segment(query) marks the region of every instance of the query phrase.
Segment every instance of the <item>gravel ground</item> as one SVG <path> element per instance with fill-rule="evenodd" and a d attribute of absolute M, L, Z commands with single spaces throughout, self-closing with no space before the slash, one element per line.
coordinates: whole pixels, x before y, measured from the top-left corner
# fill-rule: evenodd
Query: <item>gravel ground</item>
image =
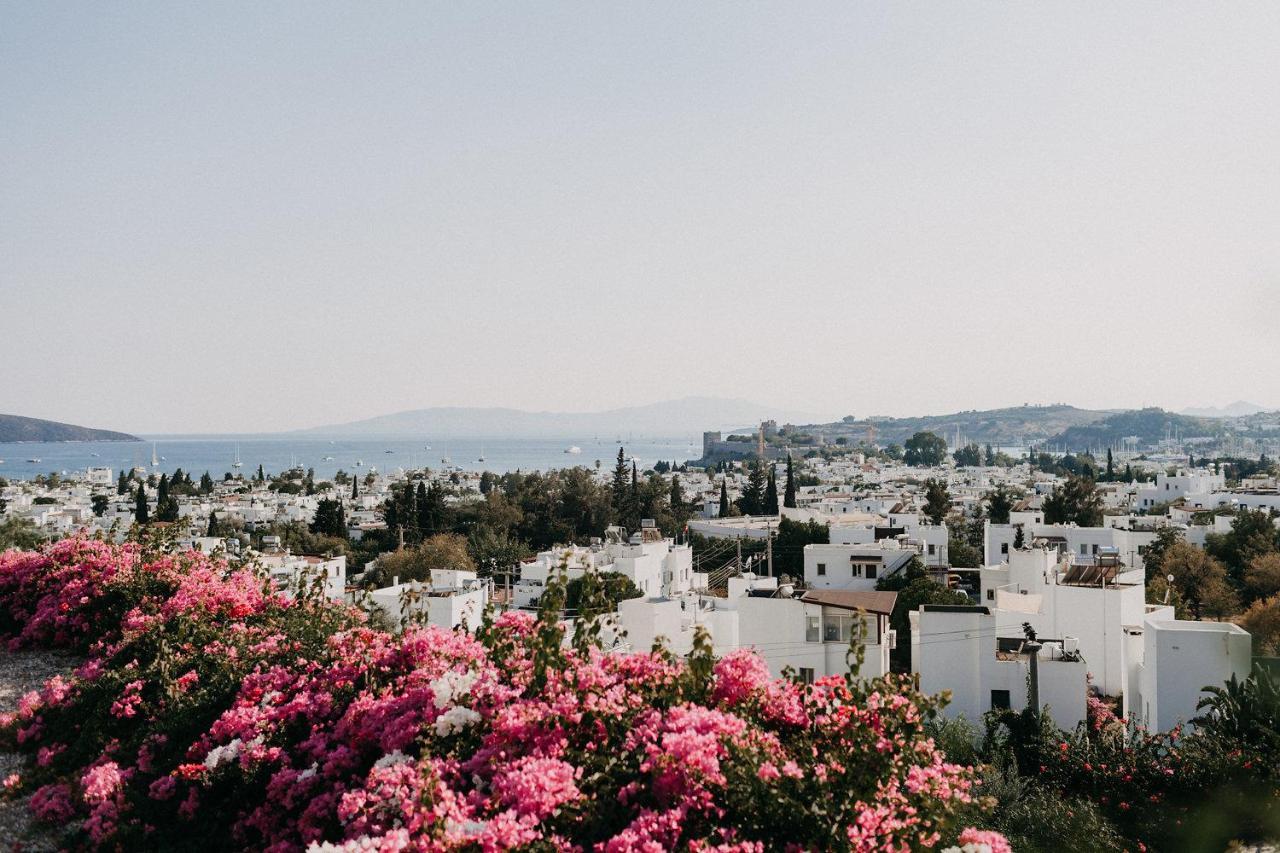
<path fill-rule="evenodd" d="M 19 699 L 25 693 L 40 687 L 47 678 L 59 673 L 69 673 L 76 665 L 76 660 L 63 654 L 40 651 L 27 651 L 15 653 L 0 652 L 0 712 L 13 712 Z M 47 834 L 35 827 L 27 811 L 27 797 L 19 800 L 0 799 L 0 850 L 19 851 L 57 851 L 57 845 Z M 26 763 L 26 758 L 14 753 L 0 752 L 0 779 L 6 778 L 9 774 L 22 771 Z"/>

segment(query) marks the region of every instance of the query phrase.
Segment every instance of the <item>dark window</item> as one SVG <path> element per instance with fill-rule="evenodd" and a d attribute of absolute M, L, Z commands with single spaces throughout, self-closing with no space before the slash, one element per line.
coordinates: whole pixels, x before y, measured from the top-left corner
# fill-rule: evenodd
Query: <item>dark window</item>
<path fill-rule="evenodd" d="M 813 684 L 815 679 L 815 673 L 813 668 L 800 667 L 799 670 L 799 677 L 801 682 L 805 684 Z"/>
<path fill-rule="evenodd" d="M 1010 691 L 1006 690 L 991 690 L 991 706 L 992 710 L 1003 709 L 1010 709 Z"/>
<path fill-rule="evenodd" d="M 1001 554 L 1007 554 L 1009 550 L 1009 543 L 1001 543 Z"/>
<path fill-rule="evenodd" d="M 987 600 L 994 600 L 994 595 L 995 589 L 987 589 Z"/>
<path fill-rule="evenodd" d="M 875 579 L 877 575 L 877 568 L 873 565 L 867 565 L 865 568 L 865 577 L 868 579 Z"/>
<path fill-rule="evenodd" d="M 817 563 L 817 575 L 822 576 L 826 574 L 826 563 Z"/>

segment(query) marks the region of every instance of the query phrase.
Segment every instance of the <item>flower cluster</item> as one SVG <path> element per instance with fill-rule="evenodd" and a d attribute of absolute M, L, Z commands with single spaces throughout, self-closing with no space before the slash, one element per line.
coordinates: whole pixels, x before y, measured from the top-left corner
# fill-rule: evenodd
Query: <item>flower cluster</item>
<path fill-rule="evenodd" d="M 254 572 L 193 555 L 150 558 L 136 548 L 75 539 L 34 554 L 0 554 L 0 624 L 12 644 L 61 644 L 89 656 L 72 679 L 54 679 L 1 722 L 4 739 L 36 759 L 13 787 L 34 791 L 30 806 L 38 819 L 69 828 L 68 845 L 95 848 L 209 847 L 269 850 L 496 850 L 522 846 L 566 850 L 916 849 L 959 844 L 966 850 L 1008 851 L 1002 836 L 959 827 L 959 813 L 971 813 L 976 794 L 971 770 L 947 763 L 924 729 L 937 701 L 918 693 L 910 679 L 823 679 L 811 686 L 772 678 L 760 658 L 741 652 L 716 661 L 702 645 L 686 660 L 662 651 L 623 655 L 566 646 L 554 620 L 511 612 L 487 621 L 476 636 L 427 626 L 393 634 L 369 628 L 356 610 L 324 601 L 278 597 Z"/>

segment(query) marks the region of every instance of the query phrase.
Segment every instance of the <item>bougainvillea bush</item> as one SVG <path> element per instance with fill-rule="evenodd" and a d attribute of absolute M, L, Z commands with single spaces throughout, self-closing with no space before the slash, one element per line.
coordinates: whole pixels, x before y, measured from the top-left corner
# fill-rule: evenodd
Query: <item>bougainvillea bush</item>
<path fill-rule="evenodd" d="M 32 756 L 31 768 L 5 783 L 11 794 L 29 792 L 35 816 L 65 830 L 65 845 L 93 849 L 591 850 L 954 849 L 1007 851 L 1002 836 L 958 824 L 980 799 L 971 770 L 947 763 L 924 729 L 938 706 L 905 678 L 821 680 L 812 686 L 771 678 L 760 658 L 743 651 L 716 661 L 704 642 L 685 660 L 660 649 L 644 654 L 608 654 L 581 642 L 568 647 L 556 613 L 508 613 L 487 621 L 474 635 L 416 626 L 396 635 L 372 628 L 357 610 L 304 594 L 282 595 L 250 567 L 234 568 L 195 553 L 167 556 L 82 538 L 57 543 L 40 552 L 0 554 L 0 626 L 11 649 L 54 646 L 80 651 L 85 661 L 71 676 L 54 678 L 0 723 L 9 746 Z"/>

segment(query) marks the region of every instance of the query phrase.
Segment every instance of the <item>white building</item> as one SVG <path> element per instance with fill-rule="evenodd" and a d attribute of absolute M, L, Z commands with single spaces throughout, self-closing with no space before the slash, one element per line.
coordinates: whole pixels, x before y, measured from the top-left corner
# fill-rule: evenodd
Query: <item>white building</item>
<path fill-rule="evenodd" d="M 912 547 L 905 547 L 895 538 L 869 544 L 807 544 L 803 550 L 804 579 L 806 586 L 812 589 L 874 590 L 878 581 L 904 570 L 919 551 Z"/>
<path fill-rule="evenodd" d="M 1080 653 L 1088 664 L 1096 685 L 1107 695 L 1120 695 L 1125 688 L 1122 660 L 1124 626 L 1140 624 L 1145 609 L 1145 589 L 1143 571 L 1127 569 L 1114 551 L 1102 550 L 1098 556 L 1066 555 L 1055 548 L 1041 546 L 1011 551 L 1008 563 L 980 569 L 980 604 L 1017 613 L 1017 625 L 1027 621 L 1041 636 L 1078 638 Z"/>
<path fill-rule="evenodd" d="M 847 673 L 846 653 L 861 610 L 865 640 L 865 658 L 858 675 L 872 677 L 885 674 L 889 667 L 889 651 L 896 640 L 888 622 L 897 593 L 813 590 L 798 594 L 788 585 L 779 585 L 778 580 L 749 573 L 729 579 L 727 597 L 706 596 L 691 592 L 677 598 L 636 599 L 620 602 L 618 620 L 630 649 L 649 649 L 660 636 L 677 655 L 689 653 L 698 626 L 708 631 L 716 655 L 723 655 L 740 648 L 752 648 L 761 655 L 773 675 L 780 676 L 787 667 L 805 680 Z"/>
<path fill-rule="evenodd" d="M 536 607 L 550 579 L 563 570 L 570 581 L 581 576 L 587 571 L 610 572 L 626 575 L 645 597 L 676 596 L 693 588 L 697 579 L 693 570 L 692 546 L 676 544 L 672 539 L 664 538 L 651 521 L 624 541 L 622 528 L 611 527 L 607 530 L 605 540 L 588 546 L 563 546 L 539 553 L 533 562 L 521 564 L 519 578 L 512 591 L 512 603 L 518 607 Z"/>
<path fill-rule="evenodd" d="M 1124 699 L 1124 715 L 1154 730 L 1166 731 L 1197 716 L 1195 707 L 1207 686 L 1219 686 L 1234 676 L 1242 680 L 1249 675 L 1251 663 L 1251 637 L 1241 627 L 1230 623 L 1204 622 L 1174 619 L 1172 608 L 1149 606 L 1140 625 L 1126 627 L 1125 665 L 1129 679 Z"/>
<path fill-rule="evenodd" d="M 943 713 L 976 722 L 987 711 L 1004 708 L 1020 711 L 1027 707 L 1030 654 L 1024 650 L 1023 614 L 984 606 L 946 605 L 924 605 L 909 615 L 911 626 L 912 668 L 920 677 L 921 689 L 929 694 L 949 690 L 952 698 Z M 1043 646 L 1037 657 L 1038 700 L 1060 728 L 1071 729 L 1086 717 L 1087 664 L 1075 654 L 1075 640 L 1056 635 L 1051 639 L 1040 637 Z"/>
<path fill-rule="evenodd" d="M 437 570 L 433 571 L 429 584 L 416 581 L 399 583 L 397 578 L 390 586 L 373 591 L 370 596 L 374 605 L 384 613 L 395 627 L 401 628 L 415 622 L 451 629 L 463 626 L 473 630 L 480 624 L 492 593 L 492 581 L 479 579 L 475 572 L 460 570 Z"/>
<path fill-rule="evenodd" d="M 288 591 L 315 583 L 322 583 L 325 596 L 333 600 L 342 600 L 345 596 L 346 574 L 346 555 L 341 555 L 331 558 L 286 554 L 266 554 L 256 556 L 256 561 L 267 570 L 272 580 L 281 590 Z"/>

